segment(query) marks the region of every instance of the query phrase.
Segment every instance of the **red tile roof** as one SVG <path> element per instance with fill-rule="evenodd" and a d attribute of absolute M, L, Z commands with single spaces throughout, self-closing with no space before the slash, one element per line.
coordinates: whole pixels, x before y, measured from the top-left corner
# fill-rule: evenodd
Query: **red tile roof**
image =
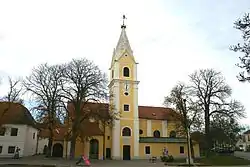
<path fill-rule="evenodd" d="M 36 123 L 34 119 L 29 111 L 26 107 L 19 103 L 9 102 L 0 102 L 0 125 L 7 124 L 21 124 L 28 125 L 32 126 L 36 128 Z"/>
<path fill-rule="evenodd" d="M 173 109 L 169 108 L 161 107 L 143 106 L 139 106 L 138 111 L 139 109 L 139 114 L 138 112 L 139 118 L 144 119 L 161 120 L 173 120 L 176 113 Z"/>
<path fill-rule="evenodd" d="M 177 117 L 175 117 L 177 113 L 172 109 L 170 108 L 162 107 L 144 106 L 139 106 L 138 110 L 138 114 L 139 118 L 144 119 L 162 120 L 173 120 L 173 119 Z M 84 109 L 94 109 L 98 108 L 103 111 L 103 112 L 107 114 L 109 111 L 109 104 L 107 103 L 89 103 L 85 105 Z M 74 109 L 72 107 L 74 106 L 69 105 L 69 110 L 70 110 Z"/>
<path fill-rule="evenodd" d="M 94 122 L 90 122 L 86 123 L 82 123 L 82 135 L 86 137 L 94 136 L 103 135 L 103 133 L 99 127 L 99 124 Z M 66 137 L 70 137 L 70 129 L 68 127 L 64 126 L 59 126 L 61 127 L 58 127 L 53 130 L 54 140 L 60 141 L 65 139 Z M 45 128 L 41 128 L 39 133 L 39 137 L 44 138 L 48 138 L 50 137 L 50 133 L 49 129 Z"/>

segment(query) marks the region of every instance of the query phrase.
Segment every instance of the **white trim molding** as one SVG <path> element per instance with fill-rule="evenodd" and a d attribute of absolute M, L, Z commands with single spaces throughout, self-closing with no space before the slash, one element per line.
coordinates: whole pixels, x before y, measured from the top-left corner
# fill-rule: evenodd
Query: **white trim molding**
<path fill-rule="evenodd" d="M 119 79 L 119 72 L 120 74 L 119 64 L 120 63 L 116 62 L 114 64 L 114 79 Z"/>
<path fill-rule="evenodd" d="M 152 149 L 151 151 L 151 146 L 149 145 L 145 145 L 144 148 L 144 155 L 148 155 L 146 156 L 151 155 Z M 148 154 L 146 154 L 146 147 L 149 147 L 150 149 L 150 153 Z"/>
<path fill-rule="evenodd" d="M 167 137 L 167 120 L 163 121 L 162 122 L 162 137 Z"/>
<path fill-rule="evenodd" d="M 121 131 L 120 136 L 125 137 L 129 137 L 133 136 L 132 133 L 133 133 L 133 129 L 131 127 L 127 126 L 123 126 L 121 129 Z M 123 136 L 122 133 L 124 128 L 129 128 L 131 133 L 131 136 Z"/>
<path fill-rule="evenodd" d="M 150 137 L 152 136 L 152 127 L 151 120 L 147 120 L 147 136 Z"/>
<path fill-rule="evenodd" d="M 137 64 L 135 62 L 133 72 L 134 80 L 137 81 Z"/>
<path fill-rule="evenodd" d="M 115 120 L 114 125 L 112 131 L 112 158 L 114 159 L 118 159 L 122 158 L 120 156 L 120 120 Z M 119 113 L 120 107 L 120 101 L 119 96 L 120 96 L 119 92 L 120 94 L 119 86 L 119 82 L 115 82 L 114 85 L 114 99 L 115 111 L 113 112 L 118 113 Z"/>
<path fill-rule="evenodd" d="M 138 116 L 139 118 L 138 111 L 138 86 L 139 82 L 135 82 L 133 86 L 134 96 L 133 98 L 134 102 L 133 101 L 134 105 L 134 159 L 138 159 L 139 157 L 139 120 Z M 138 73 L 137 72 L 135 68 L 134 70 L 134 74 Z"/>

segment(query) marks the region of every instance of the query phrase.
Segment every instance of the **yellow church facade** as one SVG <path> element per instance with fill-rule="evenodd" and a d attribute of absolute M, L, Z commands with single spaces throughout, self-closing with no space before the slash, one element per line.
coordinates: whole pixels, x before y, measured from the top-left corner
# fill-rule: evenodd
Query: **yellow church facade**
<path fill-rule="evenodd" d="M 84 154 L 90 158 L 95 159 L 104 159 L 102 158 L 111 159 L 127 160 L 134 159 L 147 159 L 153 156 L 160 157 L 164 148 L 168 149 L 168 154 L 176 158 L 187 158 L 187 145 L 186 138 L 182 136 L 178 136 L 176 129 L 176 121 L 170 114 L 175 111 L 169 108 L 160 107 L 142 106 L 138 106 L 138 96 L 139 82 L 137 76 L 137 63 L 130 45 L 126 32 L 126 27 L 123 23 L 121 27 L 121 34 L 116 47 L 113 53 L 110 69 L 110 82 L 108 86 L 111 94 L 110 104 L 115 107 L 111 110 L 119 115 L 119 119 L 115 120 L 113 127 L 106 127 L 104 136 L 101 132 L 92 137 L 90 141 L 77 141 L 76 146 L 75 155 L 78 156 Z M 194 154 L 196 158 L 200 156 L 198 143 L 193 142 Z M 69 152 L 69 148 L 64 141 L 64 156 Z M 103 132 L 103 128 L 99 125 L 99 129 Z M 90 129 L 94 130 L 94 126 L 91 126 Z"/>

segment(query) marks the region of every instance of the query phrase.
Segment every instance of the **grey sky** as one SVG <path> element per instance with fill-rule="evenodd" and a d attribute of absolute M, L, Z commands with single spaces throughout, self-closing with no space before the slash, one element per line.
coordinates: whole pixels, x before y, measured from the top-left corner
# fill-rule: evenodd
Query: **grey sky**
<path fill-rule="evenodd" d="M 129 0 L 125 1 L 119 0 L 97 0 L 87 1 L 77 0 L 73 1 L 57 0 L 29 1 L 25 0 L 19 1 L 8 0 L 0 2 L 0 56 L 1 62 L 0 75 L 24 76 L 29 74 L 31 68 L 41 63 L 47 62 L 51 64 L 64 62 L 74 58 L 85 57 L 94 61 L 107 73 L 109 68 L 113 49 L 116 45 L 120 34 L 120 27 L 122 14 L 127 14 L 127 34 L 136 59 L 139 63 L 138 67 L 139 91 L 139 105 L 161 106 L 164 98 L 178 81 L 187 81 L 187 75 L 200 68 L 213 68 L 223 72 L 229 85 L 233 88 L 233 96 L 244 104 L 250 118 L 250 106 L 248 98 L 250 91 L 250 85 L 239 83 L 236 78 L 239 69 L 235 65 L 238 61 L 239 55 L 228 50 L 228 45 L 239 42 L 241 34 L 232 26 L 234 21 L 245 13 L 249 12 L 250 0 L 237 1 L 233 0 L 178 0 L 169 1 L 165 0 Z M 4 94 L 6 90 L 6 77 L 0 88 L 0 94 Z M 242 121 L 242 123 L 250 123 L 249 118 Z"/>

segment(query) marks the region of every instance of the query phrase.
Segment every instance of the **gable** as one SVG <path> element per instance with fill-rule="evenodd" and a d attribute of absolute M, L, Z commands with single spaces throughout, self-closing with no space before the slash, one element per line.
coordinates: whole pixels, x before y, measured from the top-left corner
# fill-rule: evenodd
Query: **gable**
<path fill-rule="evenodd" d="M 4 124 L 17 124 L 28 125 L 36 128 L 36 123 L 34 119 L 28 109 L 21 104 L 12 102 L 0 102 L 0 119 L 1 125 Z"/>
<path fill-rule="evenodd" d="M 133 55 L 129 54 L 130 53 L 125 50 L 117 59 L 118 62 L 124 64 L 122 63 L 131 64 L 136 64 L 136 62 Z"/>

